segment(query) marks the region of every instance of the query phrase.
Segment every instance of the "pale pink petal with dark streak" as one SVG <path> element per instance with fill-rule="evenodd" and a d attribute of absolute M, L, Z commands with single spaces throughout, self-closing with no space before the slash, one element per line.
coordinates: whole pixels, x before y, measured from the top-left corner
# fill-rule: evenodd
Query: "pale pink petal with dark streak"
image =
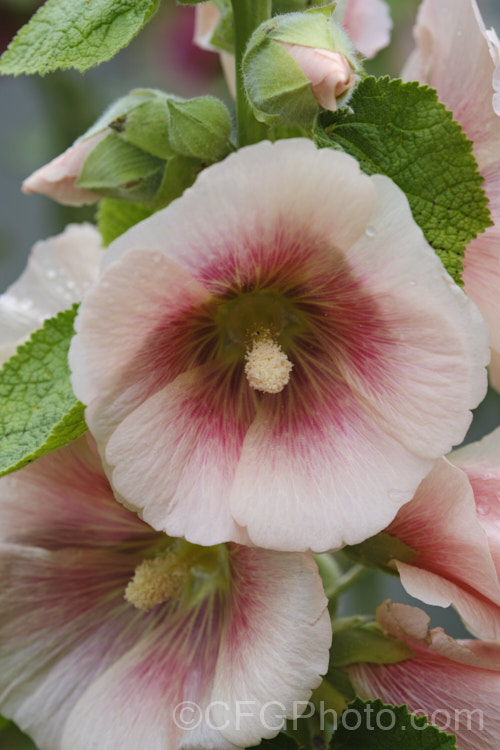
<path fill-rule="evenodd" d="M 401 508 L 396 518 L 386 531 L 417 551 L 418 555 L 410 563 L 396 562 L 403 585 L 411 595 L 431 605 L 444 606 L 454 605 L 472 631 L 481 637 L 500 639 L 500 585 L 486 534 L 475 505 L 480 502 L 481 494 L 477 492 L 475 501 L 473 490 L 466 474 L 442 458 L 421 484 L 411 502 Z"/>
<path fill-rule="evenodd" d="M 255 412 L 252 395 L 244 384 L 228 382 L 218 363 L 208 363 L 182 374 L 144 402 L 119 424 L 106 445 L 105 460 L 112 467 L 111 481 L 119 495 L 135 502 L 143 518 L 155 528 L 168 528 L 171 536 L 183 536 L 193 543 L 216 544 L 229 539 L 245 543 L 249 537 L 234 521 L 229 509 L 229 495 L 244 438 Z M 137 461 L 142 469 L 137 471 Z"/>
<path fill-rule="evenodd" d="M 311 556 L 294 553 L 278 553 L 240 546 L 233 553 L 235 573 L 235 594 L 231 609 L 232 616 L 222 638 L 211 699 L 231 705 L 232 713 L 224 712 L 219 705 L 214 707 L 214 718 L 222 721 L 227 718 L 230 724 L 221 733 L 229 740 L 239 745 L 239 731 L 249 738 L 248 745 L 258 743 L 261 737 L 273 737 L 280 724 L 280 716 L 292 717 L 304 710 L 312 691 L 321 681 L 318 675 L 324 674 L 328 667 L 328 658 L 323 645 L 331 640 L 331 626 L 325 600 L 321 601 L 317 592 L 317 567 Z M 265 734 L 262 730 L 261 719 L 262 714 L 269 726 Z M 251 717 L 237 716 L 243 712 L 252 713 Z M 291 618 L 289 604 L 295 602 Z"/>
<path fill-rule="evenodd" d="M 449 459 L 466 473 L 473 490 L 476 504 L 477 520 L 486 533 L 490 550 L 499 580 L 500 580 L 500 429 L 498 428 L 477 442 L 472 443 L 454 451 L 450 454 Z"/>

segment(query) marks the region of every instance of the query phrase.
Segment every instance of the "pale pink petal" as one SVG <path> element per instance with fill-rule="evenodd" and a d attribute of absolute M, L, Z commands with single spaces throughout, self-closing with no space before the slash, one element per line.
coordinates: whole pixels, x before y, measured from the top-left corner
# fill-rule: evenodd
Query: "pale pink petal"
<path fill-rule="evenodd" d="M 500 579 L 500 429 L 498 428 L 478 442 L 469 444 L 451 453 L 449 459 L 466 473 L 473 490 L 476 504 L 477 519 L 487 536 L 489 546 L 499 579 Z"/>
<path fill-rule="evenodd" d="M 410 595 L 432 606 L 447 607 L 453 605 L 457 610 L 470 631 L 477 636 L 489 639 L 500 640 L 500 610 L 499 603 L 475 590 L 462 581 L 455 583 L 442 575 L 398 561 L 396 565 L 403 586 Z M 467 559 L 458 557 L 457 564 L 465 569 L 467 565 Z M 480 573 L 477 582 L 482 583 Z M 496 598 L 498 600 L 498 592 Z"/>
<path fill-rule="evenodd" d="M 409 644 L 415 653 L 414 657 L 398 664 L 384 665 L 360 664 L 349 667 L 349 675 L 358 695 L 364 699 L 381 698 L 384 702 L 398 705 L 406 704 L 413 713 L 429 716 L 431 722 L 456 735 L 458 750 L 495 750 L 500 740 L 500 647 L 498 643 L 461 642 L 455 641 L 438 628 L 429 631 L 429 617 L 416 608 L 386 602 L 377 609 L 377 620 L 385 631 Z"/>
<path fill-rule="evenodd" d="M 377 300 L 378 314 L 383 320 L 390 320 L 392 333 L 396 338 L 396 344 L 385 348 L 383 358 L 387 370 L 384 377 L 381 365 L 375 377 L 367 378 L 362 371 L 349 370 L 349 378 L 355 378 L 356 386 L 380 413 L 380 419 L 386 422 L 389 433 L 424 456 L 435 458 L 449 451 L 452 445 L 461 442 L 473 416 L 463 410 L 464 401 L 472 405 L 480 402 L 485 395 L 488 333 L 479 313 L 444 270 L 436 255 L 424 241 L 420 230 L 413 221 L 406 198 L 391 181 L 376 174 L 372 179 L 378 190 L 379 200 L 367 233 L 352 247 L 347 256 L 348 262 L 356 275 Z M 405 237 L 405 243 L 389 242 L 391 234 Z M 420 261 L 415 269 L 414 262 L 417 253 Z M 441 324 L 436 326 L 438 316 Z"/>
<path fill-rule="evenodd" d="M 3 478 L 0 483 L 0 538 L 2 542 L 42 547 L 52 550 L 60 550 L 74 545 L 77 540 L 79 548 L 108 546 L 130 540 L 139 543 L 155 537 L 155 533 L 145 524 L 115 501 L 89 434 L 67 445 L 63 450 L 55 451 L 18 471 Z"/>
<path fill-rule="evenodd" d="M 354 45 L 366 58 L 373 58 L 378 52 L 389 44 L 391 31 L 393 25 L 388 4 L 383 0 L 344 0 L 345 10 L 342 22 Z"/>
<path fill-rule="evenodd" d="M 368 409 L 361 411 L 353 396 L 335 377 L 323 372 L 321 399 L 314 408 L 309 393 L 265 397 L 261 402 L 257 416 L 246 437 L 231 494 L 231 511 L 236 521 L 247 528 L 252 541 L 261 546 L 279 549 L 310 549 L 320 552 L 360 542 L 383 528 L 385 519 L 392 519 L 398 508 L 410 499 L 420 480 L 432 467 L 432 461 L 416 457 L 379 428 L 375 414 Z M 287 389 L 295 383 L 293 379 Z"/>
<path fill-rule="evenodd" d="M 422 483 L 412 501 L 401 508 L 396 518 L 386 531 L 417 551 L 418 555 L 410 564 L 396 563 L 403 585 L 410 594 L 429 604 L 446 607 L 453 603 L 471 630 L 484 638 L 500 638 L 500 585 L 488 542 L 488 538 L 477 517 L 473 490 L 466 474 L 442 458 Z"/>
<path fill-rule="evenodd" d="M 75 183 L 80 173 L 86 158 L 97 144 L 107 135 L 107 130 L 103 131 L 78 141 L 50 162 L 37 170 L 24 181 L 22 186 L 23 192 L 30 194 L 39 193 L 46 195 L 56 201 L 65 205 L 77 206 L 96 203 L 101 197 L 86 189 L 77 187 Z"/>
<path fill-rule="evenodd" d="M 3 645 L 0 675 L 0 703 L 2 712 L 32 736 L 41 750 L 52 750 L 60 745 L 65 718 L 89 685 L 124 653 L 133 647 L 148 625 L 144 618 L 124 600 L 123 591 L 140 559 L 133 552 L 127 556 L 97 549 L 81 550 L 74 547 L 51 551 L 44 549 L 0 544 L 0 570 L 4 583 L 0 597 L 0 635 Z"/>
<path fill-rule="evenodd" d="M 228 726 L 221 732 L 227 739 L 240 746 L 243 736 L 248 746 L 259 743 L 261 738 L 275 736 L 280 726 L 280 717 L 293 718 L 295 702 L 303 702 L 302 711 L 314 688 L 321 682 L 321 676 L 328 670 L 328 651 L 331 640 L 331 626 L 322 586 L 315 561 L 307 555 L 281 553 L 240 547 L 235 550 L 232 564 L 239 573 L 232 611 L 232 617 L 222 639 L 211 698 L 231 707 L 231 712 L 224 711 L 219 703 L 213 717 L 221 723 L 227 718 Z M 294 602 L 293 616 L 290 616 L 290 602 Z M 262 715 L 269 726 L 262 729 Z M 252 716 L 241 716 L 246 711 Z"/>
<path fill-rule="evenodd" d="M 203 49 L 211 51 L 216 51 L 214 47 L 210 44 L 210 40 L 215 30 L 217 24 L 220 18 L 220 12 L 213 2 L 208 1 L 196 5 L 195 12 L 195 23 L 193 41 L 194 44 Z"/>
<path fill-rule="evenodd" d="M 26 267 L 20 277 L 0 297 L 0 362 L 10 357 L 31 333 L 42 326 L 44 320 L 80 301 L 88 287 L 97 279 L 99 267 L 103 253 L 100 236 L 97 230 L 90 224 L 69 225 L 62 234 L 36 243 L 32 250 Z"/>
<path fill-rule="evenodd" d="M 204 287 L 183 268 L 160 253 L 148 249 L 129 253 L 126 258 L 103 275 L 100 284 L 92 288 L 86 298 L 87 314 L 76 318 L 75 330 L 82 335 L 73 338 L 69 355 L 73 387 L 85 404 L 89 404 L 104 391 L 110 390 L 119 383 L 125 388 L 132 382 L 140 392 L 142 401 L 189 367 L 195 354 L 183 342 L 183 337 L 189 338 L 189 326 L 194 327 L 195 321 L 189 322 L 189 313 L 209 304 L 211 297 Z M 115 304 L 112 310 L 108 308 L 110 297 Z"/>
<path fill-rule="evenodd" d="M 416 650 L 425 649 L 460 664 L 482 668 L 486 667 L 495 671 L 500 671 L 500 643 L 488 643 L 489 651 L 488 662 L 484 659 L 480 652 L 476 654 L 471 646 L 475 641 L 465 640 L 456 640 L 451 637 L 440 627 L 429 629 L 430 618 L 425 612 L 418 608 L 386 600 L 376 609 L 376 619 L 381 628 L 387 633 L 403 641 Z"/>
<path fill-rule="evenodd" d="M 64 749 L 83 750 L 95 746 L 102 750 L 136 750 L 142 746 L 152 750 L 183 747 L 199 747 L 201 728 L 195 725 L 190 732 L 175 724 L 183 717 L 176 708 L 183 700 L 195 705 L 194 716 L 198 717 L 198 705 L 203 713 L 209 703 L 210 687 L 216 665 L 220 627 L 219 612 L 211 617 L 211 608 L 203 607 L 197 617 L 190 618 L 174 612 L 164 623 L 164 627 L 145 628 L 135 644 L 87 689 L 68 718 L 63 732 L 62 745 Z M 232 746 L 216 737 L 206 745 L 209 750 L 232 750 Z M 207 733 L 203 732 L 205 741 Z"/>
<path fill-rule="evenodd" d="M 148 399 L 121 422 L 110 438 L 105 451 L 106 463 L 112 468 L 111 481 L 119 496 L 125 498 L 128 506 L 140 510 L 142 517 L 155 528 L 166 529 L 171 536 L 183 536 L 193 543 L 216 544 L 229 539 L 246 543 L 248 536 L 235 523 L 230 512 L 228 498 L 245 433 L 254 416 L 253 393 L 245 386 L 235 404 L 232 391 L 238 387 L 237 379 L 226 381 L 220 366 L 207 364 L 183 374 Z M 137 471 L 137 461 L 142 469 Z"/>
<path fill-rule="evenodd" d="M 236 78 L 235 59 L 233 54 L 221 50 L 220 55 L 220 61 L 221 65 L 228 88 L 233 98 L 236 99 Z"/>

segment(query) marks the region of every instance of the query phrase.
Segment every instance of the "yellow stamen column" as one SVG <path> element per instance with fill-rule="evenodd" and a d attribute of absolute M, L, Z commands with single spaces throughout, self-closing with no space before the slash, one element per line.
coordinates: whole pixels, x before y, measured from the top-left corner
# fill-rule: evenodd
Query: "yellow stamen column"
<path fill-rule="evenodd" d="M 152 559 L 145 559 L 136 568 L 133 579 L 129 583 L 125 591 L 125 598 L 138 609 L 148 610 L 168 600 L 178 600 L 184 582 L 190 569 L 187 564 L 179 560 L 176 554 L 170 550 Z"/>
<path fill-rule="evenodd" d="M 251 345 L 245 357 L 246 361 L 245 372 L 249 385 L 256 390 L 266 393 L 280 393 L 290 380 L 290 374 L 293 366 L 285 353 L 274 339 L 269 331 L 265 330 L 257 333 L 253 336 Z"/>

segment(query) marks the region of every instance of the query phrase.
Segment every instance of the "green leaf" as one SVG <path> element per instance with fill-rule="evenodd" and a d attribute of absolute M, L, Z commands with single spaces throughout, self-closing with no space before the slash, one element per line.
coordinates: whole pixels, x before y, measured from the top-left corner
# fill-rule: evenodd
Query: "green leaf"
<path fill-rule="evenodd" d="M 0 373 L 0 476 L 16 470 L 49 452 L 65 445 L 83 434 L 87 429 L 83 414 L 84 407 L 74 396 L 70 382 L 70 373 L 67 358 L 70 341 L 74 333 L 73 326 L 77 305 L 71 309 L 60 313 L 54 318 L 47 320 L 42 328 L 35 332 L 27 343 L 19 347 L 16 354 L 5 363 Z"/>
<path fill-rule="evenodd" d="M 336 148 L 353 155 L 367 174 L 381 173 L 391 178 L 406 194 L 415 220 L 453 278 L 460 284 L 466 245 L 491 223 L 486 197 L 481 187 L 483 181 L 472 153 L 472 146 L 453 117 L 438 100 L 436 92 L 415 82 L 403 83 L 399 80 L 369 77 L 360 83 L 349 102 L 349 108 L 343 108 L 334 113 L 324 111 L 318 118 L 315 130 L 315 139 L 318 146 Z"/>
<path fill-rule="evenodd" d="M 74 68 L 82 72 L 113 57 L 118 51 L 127 45 L 156 10 L 160 0 L 47 0 L 44 4 L 18 33 L 0 59 L 0 73 L 18 75 L 39 73 L 43 75 L 56 70 Z"/>
<path fill-rule="evenodd" d="M 426 717 L 420 717 L 410 714 L 406 706 L 389 706 L 378 700 L 365 702 L 358 698 L 350 704 L 339 720 L 339 726 L 332 739 L 329 750 L 402 750 L 456 750 L 456 738 L 441 731 L 435 726 L 429 724 Z"/>
<path fill-rule="evenodd" d="M 99 204 L 97 215 L 97 224 L 103 240 L 103 244 L 107 246 L 115 239 L 137 223 L 152 215 L 153 211 L 144 205 L 110 199 L 102 199 Z"/>

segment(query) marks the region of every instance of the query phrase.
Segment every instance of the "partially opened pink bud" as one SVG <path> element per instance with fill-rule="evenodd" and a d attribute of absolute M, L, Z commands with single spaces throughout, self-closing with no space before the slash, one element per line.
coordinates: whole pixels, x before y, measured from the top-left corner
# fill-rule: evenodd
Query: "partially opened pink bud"
<path fill-rule="evenodd" d="M 310 81 L 313 94 L 320 105 L 326 109 L 333 111 L 337 110 L 337 98 L 347 92 L 357 79 L 347 59 L 343 54 L 326 49 L 320 49 L 294 44 L 283 43 L 283 45 L 294 58 L 299 65 L 302 71 Z"/>
<path fill-rule="evenodd" d="M 78 206 L 97 202 L 100 198 L 96 193 L 86 189 L 76 187 L 76 181 L 87 157 L 100 140 L 106 136 L 108 131 L 104 130 L 80 141 L 79 140 L 64 152 L 45 165 L 38 169 L 23 182 L 22 189 L 26 194 L 41 193 L 64 205 Z"/>

